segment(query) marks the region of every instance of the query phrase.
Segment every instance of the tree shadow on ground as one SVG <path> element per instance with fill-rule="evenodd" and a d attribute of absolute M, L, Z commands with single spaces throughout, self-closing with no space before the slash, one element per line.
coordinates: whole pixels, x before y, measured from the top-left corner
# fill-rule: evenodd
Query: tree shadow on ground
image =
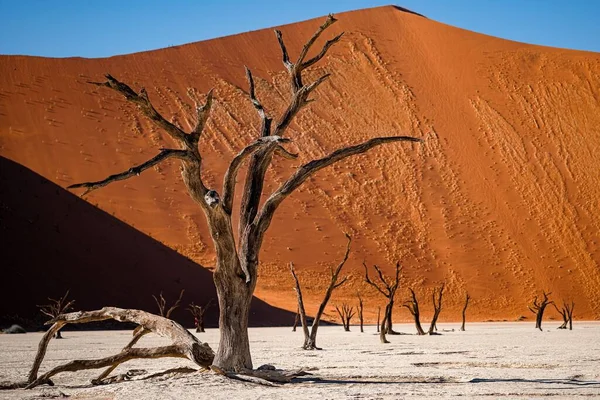
<path fill-rule="evenodd" d="M 582 386 L 587 386 L 600 388 L 600 381 L 585 381 L 574 379 L 534 379 L 512 378 L 474 378 L 467 383 L 533 383 L 556 384 L 569 385 L 581 387 Z"/>

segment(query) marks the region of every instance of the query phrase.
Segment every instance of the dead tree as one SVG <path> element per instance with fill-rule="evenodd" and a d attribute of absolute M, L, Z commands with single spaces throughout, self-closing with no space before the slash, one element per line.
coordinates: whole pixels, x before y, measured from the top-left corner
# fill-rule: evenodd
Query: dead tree
<path fill-rule="evenodd" d="M 344 303 L 341 308 L 336 305 L 335 308 L 339 315 L 342 322 L 343 327 L 345 331 L 349 332 L 350 330 L 350 326 L 351 318 L 355 315 L 355 311 L 353 306 L 349 306 L 348 304 Z"/>
<path fill-rule="evenodd" d="M 358 301 L 358 314 L 360 326 L 360 332 L 363 333 L 364 333 L 363 324 L 364 320 L 363 319 L 363 300 L 359 293 L 357 293 Z"/>
<path fill-rule="evenodd" d="M 380 315 L 381 307 L 378 307 L 377 322 L 377 333 L 381 332 L 380 331 Z"/>
<path fill-rule="evenodd" d="M 567 325 L 569 328 L 569 330 L 572 330 L 572 318 L 574 306 L 573 300 L 570 304 L 563 300 L 563 305 L 560 310 L 553 302 L 552 304 L 562 317 L 564 322 L 556 329 L 567 329 Z"/>
<path fill-rule="evenodd" d="M 184 291 L 184 289 L 182 289 L 177 300 L 172 306 L 167 309 L 166 306 L 166 302 L 161 291 L 158 298 L 154 295 L 152 295 L 158 307 L 160 316 L 169 319 L 172 312 L 179 307 Z M 129 343 L 121 351 L 125 352 L 133 348 L 142 337 L 152 332 L 141 325 L 139 325 L 133 332 L 133 336 Z M 109 382 L 112 379 L 108 377 L 119 364 L 115 364 L 110 366 L 105 370 L 96 378 L 91 382 L 95 385 L 102 384 Z"/>
<path fill-rule="evenodd" d="M 330 268 L 330 273 L 331 277 L 330 282 L 323 299 L 319 307 L 309 331 L 300 283 L 293 267 L 293 263 L 290 262 L 290 270 L 295 283 L 295 289 L 297 296 L 298 308 L 300 315 L 300 319 L 304 335 L 304 343 L 302 348 L 306 350 L 322 350 L 316 344 L 316 338 L 321 318 L 334 290 L 339 287 L 347 281 L 349 277 L 345 277 L 340 281 L 338 283 L 338 278 L 341 270 L 348 258 L 350 250 L 351 238 L 347 233 L 346 236 L 348 240 L 346 250 L 343 258 L 336 268 L 337 269 Z"/>
<path fill-rule="evenodd" d="M 471 297 L 470 296 L 467 292 L 466 294 L 465 303 L 462 312 L 462 324 L 460 330 L 461 331 L 465 331 L 466 313 L 467 308 Z"/>
<path fill-rule="evenodd" d="M 410 299 L 404 302 L 402 306 L 408 309 L 413 316 L 415 323 L 416 330 L 418 335 L 425 335 L 425 332 L 422 327 L 420 321 L 420 313 L 418 301 L 415 294 L 414 290 L 411 288 L 409 288 L 411 295 Z"/>
<path fill-rule="evenodd" d="M 171 138 L 177 147 L 162 148 L 158 154 L 147 161 L 101 180 L 70 185 L 69 189 L 84 188 L 83 195 L 112 183 L 134 177 L 167 160 L 178 160 L 181 164 L 181 174 L 189 195 L 198 205 L 205 215 L 216 252 L 216 265 L 213 277 L 218 295 L 220 339 L 214 362 L 215 366 L 223 371 L 252 370 L 252 362 L 248 337 L 248 320 L 251 301 L 257 283 L 259 256 L 265 234 L 280 204 L 309 178 L 322 169 L 353 155 L 362 154 L 379 145 L 403 141 L 422 142 L 417 138 L 406 136 L 377 137 L 358 144 L 339 149 L 321 158 L 304 163 L 271 194 L 264 197 L 263 191 L 266 172 L 275 157 L 298 158 L 282 146 L 292 140 L 284 137 L 289 126 L 300 111 L 312 101 L 316 90 L 330 77 L 329 72 L 308 83 L 303 72 L 321 60 L 332 46 L 340 40 L 342 33 L 325 42 L 321 50 L 311 58 L 307 58 L 310 49 L 325 30 L 337 21 L 331 14 L 302 48 L 296 62 L 292 62 L 280 31 L 275 31 L 291 87 L 289 102 L 280 116 L 274 119 L 263 106 L 256 94 L 253 74 L 246 66 L 246 74 L 249 87 L 248 96 L 260 119 L 261 125 L 258 139 L 241 150 L 233 159 L 224 175 L 222 189 L 206 186 L 202 176 L 202 150 L 199 145 L 213 102 L 213 92 L 209 91 L 202 105 L 190 89 L 188 93 L 196 103 L 196 125 L 188 132 L 173 124 L 157 111 L 144 88 L 137 91 L 107 73 L 107 82 L 90 82 L 99 86 L 111 89 L 122 95 Z M 249 163 L 240 203 L 239 218 L 233 217 L 237 174 L 246 159 Z M 234 234 L 233 219 L 239 220 L 238 235 Z"/>
<path fill-rule="evenodd" d="M 68 289 L 62 298 L 56 299 L 48 298 L 51 304 L 43 305 L 36 305 L 42 313 L 48 316 L 53 319 L 66 312 L 72 310 L 75 300 L 71 300 L 67 301 L 69 291 Z M 57 330 L 55 333 L 55 339 L 62 339 L 61 331 Z"/>
<path fill-rule="evenodd" d="M 399 261 L 396 264 L 394 281 L 387 281 L 380 268 L 376 265 L 374 265 L 374 269 L 376 270 L 380 283 L 373 282 L 369 277 L 368 269 L 366 264 L 363 260 L 363 264 L 365 271 L 365 281 L 387 298 L 388 302 L 386 306 L 381 324 L 380 335 L 380 339 L 381 343 L 389 343 L 386 338 L 385 334 L 398 334 L 392 330 L 392 315 L 395 295 L 399 286 L 401 267 Z"/>
<path fill-rule="evenodd" d="M 298 308 L 296 312 L 292 331 L 295 332 L 296 332 L 297 327 L 300 320 L 300 313 Z"/>
<path fill-rule="evenodd" d="M 443 293 L 445 286 L 443 283 L 439 288 L 434 288 L 432 295 L 432 300 L 434 309 L 434 313 L 432 318 L 428 332 L 429 335 L 434 335 L 437 330 L 437 326 L 436 326 L 438 318 L 442 308 L 442 301 Z"/>
<path fill-rule="evenodd" d="M 197 333 L 205 333 L 204 320 L 204 316 L 205 312 L 209 309 L 212 304 L 212 298 L 204 306 L 196 305 L 192 301 L 187 309 L 191 313 L 194 318 L 194 324 Z"/>
<path fill-rule="evenodd" d="M 536 323 L 535 328 L 542 331 L 542 324 L 543 314 L 547 305 L 554 303 L 549 300 L 548 296 L 552 293 L 543 292 L 543 297 L 540 301 L 536 295 L 532 304 L 528 307 L 530 311 L 536 315 Z"/>
<path fill-rule="evenodd" d="M 203 368 L 208 368 L 213 363 L 214 353 L 206 343 L 202 343 L 179 324 L 167 318 L 139 310 L 132 310 L 110 307 L 106 307 L 99 310 L 91 311 L 83 311 L 61 314 L 45 324 L 53 324 L 40 341 L 35 359 L 26 381 L 13 383 L 2 388 L 31 388 L 44 384 L 53 385 L 51 378 L 60 373 L 109 367 L 113 369 L 124 362 L 135 359 L 148 359 L 168 357 L 186 358 Z M 38 377 L 38 372 L 45 356 L 48 345 L 53 336 L 63 327 L 68 324 L 78 324 L 108 320 L 113 319 L 120 322 L 131 322 L 139 325 L 144 329 L 171 340 L 172 345 L 149 348 L 140 348 L 126 347 L 117 354 L 99 359 L 76 360 L 57 366 Z M 93 384 L 105 383 L 94 379 Z"/>

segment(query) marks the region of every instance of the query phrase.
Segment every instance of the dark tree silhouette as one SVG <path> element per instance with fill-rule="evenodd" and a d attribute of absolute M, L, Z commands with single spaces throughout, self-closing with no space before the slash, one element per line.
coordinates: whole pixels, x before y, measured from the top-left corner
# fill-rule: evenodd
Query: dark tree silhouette
<path fill-rule="evenodd" d="M 316 346 L 316 338 L 321 318 L 334 290 L 345 283 L 348 279 L 348 277 L 344 277 L 341 281 L 338 282 L 338 278 L 341 270 L 348 258 L 350 250 L 351 238 L 347 233 L 346 235 L 348 241 L 344 257 L 336 269 L 330 268 L 330 273 L 331 277 L 330 282 L 323 299 L 319 307 L 309 331 L 300 283 L 293 267 L 293 263 L 290 262 L 290 269 L 295 285 L 295 290 L 297 295 L 298 307 L 299 313 L 304 335 L 304 343 L 302 348 L 306 350 L 318 350 L 322 349 Z"/>
<path fill-rule="evenodd" d="M 57 299 L 49 298 L 50 304 L 42 305 L 37 306 L 41 312 L 52 319 L 53 319 L 66 312 L 71 310 L 76 300 L 71 300 L 67 301 L 68 296 L 70 290 L 67 290 L 65 294 L 61 298 Z M 60 329 L 55 332 L 55 339 L 62 339 L 61 331 Z"/>
<path fill-rule="evenodd" d="M 573 312 L 574 306 L 574 302 L 569 303 L 563 300 L 563 305 L 560 310 L 553 302 L 552 304 L 562 317 L 564 322 L 556 329 L 567 329 L 567 325 L 570 331 L 572 328 Z"/>
<path fill-rule="evenodd" d="M 350 325 L 351 319 L 355 314 L 355 312 L 354 307 L 347 305 L 349 304 L 343 303 L 345 304 L 342 304 L 341 308 L 336 305 L 335 304 L 335 308 L 342 322 L 343 327 L 345 331 L 349 332 L 350 330 Z"/>
<path fill-rule="evenodd" d="M 462 312 L 462 324 L 460 330 L 461 331 L 465 331 L 466 313 L 467 308 L 470 300 L 471 298 L 469 294 L 467 293 L 466 292 L 465 303 Z"/>
<path fill-rule="evenodd" d="M 423 329 L 421 325 L 420 318 L 420 313 L 418 301 L 415 294 L 414 290 L 410 287 L 409 289 L 411 296 L 410 300 L 405 301 L 402 306 L 408 309 L 413 316 L 418 336 L 419 335 L 425 335 L 425 331 Z"/>
<path fill-rule="evenodd" d="M 373 282 L 369 277 L 368 269 L 366 264 L 363 260 L 363 264 L 365 271 L 365 282 L 372 286 L 384 296 L 388 301 L 385 309 L 383 318 L 380 329 L 380 339 L 381 343 L 389 343 L 386 338 L 386 334 L 398 334 L 392 330 L 392 315 L 395 295 L 399 286 L 401 267 L 399 262 L 396 263 L 394 280 L 387 280 L 380 268 L 376 265 L 373 265 L 379 279 L 379 283 Z"/>
<path fill-rule="evenodd" d="M 538 300 L 538 298 L 536 295 L 532 303 L 528 308 L 532 313 L 536 314 L 536 323 L 535 328 L 542 331 L 542 324 L 543 314 L 547 305 L 554 303 L 549 301 L 549 297 L 550 293 L 543 292 L 542 299 Z"/>
<path fill-rule="evenodd" d="M 194 302 L 190 303 L 187 309 L 192 315 L 194 319 L 194 326 L 197 333 L 201 333 L 205 332 L 204 321 L 204 314 L 210 307 L 212 305 L 213 299 L 210 299 L 204 306 L 196 305 Z"/>
<path fill-rule="evenodd" d="M 434 313 L 432 318 L 428 332 L 429 335 L 434 335 L 437 330 L 437 321 L 442 308 L 442 300 L 444 288 L 445 288 L 445 284 L 443 284 L 438 288 L 434 288 L 432 295 L 432 301 L 434 309 Z"/>
<path fill-rule="evenodd" d="M 364 333 L 363 324 L 364 320 L 363 319 L 363 300 L 359 292 L 357 292 L 358 302 L 358 314 L 360 326 L 360 332 L 363 333 Z"/>

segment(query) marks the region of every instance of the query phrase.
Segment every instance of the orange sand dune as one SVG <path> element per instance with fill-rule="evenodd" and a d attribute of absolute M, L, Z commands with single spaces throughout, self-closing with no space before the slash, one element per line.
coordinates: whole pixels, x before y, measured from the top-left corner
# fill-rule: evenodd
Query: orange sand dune
<path fill-rule="evenodd" d="M 379 264 L 389 274 L 398 259 L 405 268 L 395 318 L 406 321 L 410 315 L 399 306 L 410 286 L 428 304 L 432 287 L 445 280 L 447 287 L 446 306 L 440 320 L 457 320 L 466 290 L 473 296 L 469 317 L 480 320 L 531 317 L 526 305 L 541 289 L 551 291 L 553 300 L 574 299 L 576 318 L 600 319 L 599 219 L 600 179 L 596 153 L 600 147 L 600 54 L 549 48 L 507 41 L 451 27 L 390 6 L 341 14 L 326 36 L 347 32 L 326 60 L 309 71 L 311 77 L 330 71 L 331 79 L 316 91 L 317 101 L 304 110 L 291 128 L 292 150 L 300 152 L 300 161 L 275 160 L 266 192 L 270 193 L 298 164 L 338 148 L 380 135 L 406 134 L 424 138 L 426 143 L 389 145 L 321 171 L 281 206 L 265 241 L 256 296 L 273 305 L 295 311 L 295 300 L 287 264 L 293 260 L 303 283 L 309 312 L 314 312 L 327 282 L 328 266 L 336 264 L 343 254 L 346 231 L 355 239 L 346 270 L 352 280 L 333 295 L 328 317 L 333 317 L 333 304 L 354 300 L 357 290 L 364 294 L 367 317 L 373 321 L 382 299 L 362 282 L 362 261 Z M 104 59 L 57 59 L 11 56 L 0 56 L 0 153 L 63 187 L 79 181 L 100 179 L 152 157 L 170 140 L 114 92 L 85 83 L 100 80 L 107 71 L 138 89 L 145 86 L 159 111 L 186 129 L 190 126 L 190 107 L 185 88 L 194 87 L 202 94 L 215 87 L 216 101 L 206 135 L 201 139 L 207 185 L 218 188 L 230 158 L 258 135 L 259 119 L 247 98 L 243 64 L 251 68 L 257 79 L 257 94 L 273 115 L 285 107 L 288 89 L 275 36 L 270 29 L 202 42 Z M 202 213 L 186 195 L 175 162 L 92 193 L 86 200 L 203 266 L 215 262 L 212 244 Z M 294 56 L 320 23 L 321 19 L 281 27 L 288 49 Z M 423 305 L 426 320 L 430 313 L 429 304 Z"/>

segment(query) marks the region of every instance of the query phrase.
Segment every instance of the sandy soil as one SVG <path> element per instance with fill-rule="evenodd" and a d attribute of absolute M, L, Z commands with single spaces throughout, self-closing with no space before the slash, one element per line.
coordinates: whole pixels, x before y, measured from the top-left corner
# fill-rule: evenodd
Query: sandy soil
<path fill-rule="evenodd" d="M 303 110 L 289 130 L 290 150 L 301 154 L 297 162 L 276 158 L 264 194 L 270 193 L 300 164 L 344 146 L 378 136 L 402 134 L 425 138 L 424 145 L 389 145 L 323 170 L 282 204 L 264 241 L 256 296 L 270 304 L 292 311 L 296 309 L 288 263 L 293 260 L 303 285 L 309 314 L 315 311 L 327 282 L 322 271 L 339 260 L 345 245 L 344 231 L 355 237 L 347 268 L 351 281 L 337 292 L 340 301 L 354 301 L 358 289 L 371 304 L 384 304 L 380 295 L 362 284 L 362 260 L 391 272 L 397 259 L 405 266 L 402 294 L 411 285 L 422 298 L 440 281 L 446 281 L 446 316 L 458 319 L 465 291 L 472 295 L 471 318 L 513 321 L 528 313 L 526 305 L 541 289 L 551 291 L 555 300 L 574 298 L 579 319 L 600 319 L 600 220 L 597 216 L 600 193 L 600 169 L 596 168 L 600 134 L 600 54 L 536 46 L 499 39 L 448 26 L 389 6 L 340 14 L 336 23 L 315 47 L 343 30 L 345 34 L 326 59 L 307 72 L 311 79 L 328 71 L 332 77 L 315 92 L 315 102 Z M 251 68 L 256 78 L 257 95 L 273 116 L 287 106 L 288 83 L 273 30 L 268 29 L 165 49 L 101 59 L 0 56 L 0 154 L 63 188 L 73 183 L 103 178 L 151 158 L 171 141 L 116 93 L 86 83 L 101 80 L 107 71 L 136 89 L 144 86 L 160 113 L 187 130 L 194 125 L 186 89 L 193 86 L 201 94 L 215 88 L 215 105 L 201 143 L 205 183 L 217 190 L 231 157 L 258 135 L 259 120 L 246 95 L 244 64 Z M 47 296 L 56 297 L 68 290 L 86 309 L 121 303 L 119 293 L 146 299 L 161 289 L 177 295 L 185 276 L 164 276 L 164 288 L 132 285 L 117 276 L 123 267 L 135 275 L 153 274 L 152 283 L 161 280 L 160 268 L 121 261 L 120 251 L 144 254 L 146 247 L 97 248 L 98 240 L 66 240 L 63 233 L 74 214 L 56 215 L 51 207 L 6 209 L 2 212 L 27 214 L 15 230 L 0 232 L 15 239 L 2 251 L 15 253 L 14 262 L 3 263 L 0 304 L 8 314 L 19 291 L 32 308 Z M 94 192 L 85 200 L 203 267 L 214 265 L 214 248 L 201 212 L 184 191 L 175 161 Z M 295 56 L 323 18 L 281 27 L 289 52 Z M 28 288 L 30 280 L 49 271 L 61 270 L 60 280 L 52 280 L 52 293 Z M 103 275 L 117 277 L 98 288 L 99 297 L 80 286 L 80 276 L 95 277 L 101 267 Z M 27 238 L 33 230 L 48 240 L 46 248 L 33 252 Z M 209 279 L 196 283 L 194 297 L 213 290 Z M 99 253 L 115 254 L 98 268 L 92 264 Z M 26 192 L 16 191 L 14 204 L 25 204 Z M 117 242 L 128 243 L 122 230 L 112 231 Z M 377 307 L 368 308 L 367 317 L 374 322 Z M 80 230 L 95 228 L 81 223 Z M 37 254 L 48 262 L 31 259 Z"/>
<path fill-rule="evenodd" d="M 417 396 L 421 398 L 452 397 L 485 398 L 528 398 L 546 396 L 565 398 L 600 396 L 600 373 L 597 367 L 600 360 L 600 323 L 575 322 L 574 331 L 558 331 L 554 322 L 545 323 L 544 333 L 534 330 L 531 323 L 468 323 L 466 332 L 446 331 L 458 328 L 459 324 L 440 324 L 442 336 L 422 337 L 412 335 L 390 336 L 390 345 L 380 345 L 373 326 L 368 326 L 362 335 L 355 326 L 349 334 L 340 327 L 323 327 L 318 338 L 323 351 L 305 351 L 300 349 L 302 332 L 293 333 L 290 328 L 251 328 L 250 336 L 255 366 L 270 363 L 282 368 L 318 367 L 313 379 L 274 388 L 232 381 L 210 373 L 196 373 L 184 375 L 168 375 L 146 379 L 141 375 L 131 381 L 100 387 L 91 387 L 88 383 L 94 373 L 86 372 L 56 376 L 55 387 L 0 392 L 0 397 L 7 399 L 29 399 L 64 394 L 76 399 L 194 399 L 201 398 L 232 399 L 326 398 L 330 399 L 359 398 L 387 398 L 394 399 Z M 91 358 L 105 356 L 117 351 L 130 337 L 130 331 L 66 332 L 64 340 L 53 341 L 42 370 L 74 358 Z M 0 380 L 16 379 L 26 375 L 41 333 L 22 335 L 0 335 Z M 192 364 L 183 360 L 132 361 L 117 371 L 124 372 L 130 369 L 144 369 L 150 374 Z M 212 329 L 199 336 L 215 348 L 218 340 L 218 331 Z M 163 343 L 160 338 L 146 337 L 141 344 L 152 345 Z M 400 332 L 413 332 L 413 325 L 396 325 Z"/>

